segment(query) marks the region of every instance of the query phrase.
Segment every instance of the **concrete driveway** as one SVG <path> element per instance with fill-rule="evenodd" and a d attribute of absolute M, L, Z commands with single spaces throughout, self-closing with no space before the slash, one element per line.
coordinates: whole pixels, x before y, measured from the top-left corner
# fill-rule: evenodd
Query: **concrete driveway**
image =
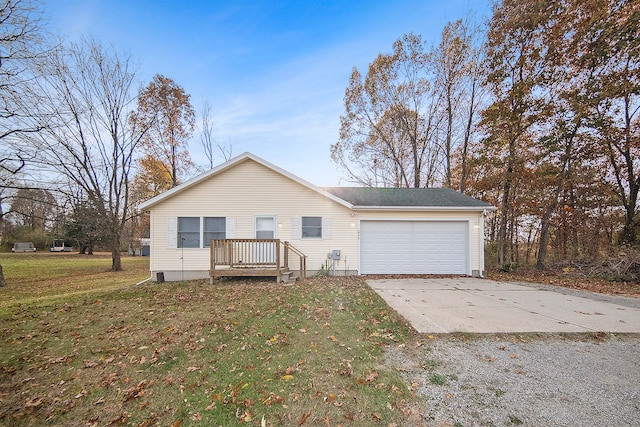
<path fill-rule="evenodd" d="M 418 332 L 427 333 L 473 332 L 478 333 L 552 332 L 591 332 L 640 333 L 640 299 L 609 296 L 545 285 L 507 283 L 475 278 L 461 277 L 446 279 L 371 279 L 366 281 L 388 304 L 409 321 Z"/>

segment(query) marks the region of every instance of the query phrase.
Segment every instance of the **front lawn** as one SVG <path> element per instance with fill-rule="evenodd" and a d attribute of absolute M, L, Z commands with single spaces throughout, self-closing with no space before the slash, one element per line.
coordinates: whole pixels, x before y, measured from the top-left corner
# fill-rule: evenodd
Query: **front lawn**
<path fill-rule="evenodd" d="M 44 303 L 74 295 L 114 289 L 136 283 L 149 277 L 149 257 L 131 257 L 124 255 L 122 261 L 124 272 L 111 272 L 111 254 L 103 253 L 90 256 L 71 253 L 60 253 L 38 252 L 35 253 L 0 253 L 0 260 L 7 283 L 7 287 L 0 287 L 0 314 L 5 308 L 18 303 Z"/>
<path fill-rule="evenodd" d="M 211 285 L 206 281 L 118 286 L 115 290 L 101 290 L 35 300 L 21 292 L 15 277 L 11 286 L 25 301 L 14 301 L 0 313 L 0 425 L 135 425 L 139 426 L 314 425 L 330 426 L 345 425 L 404 425 L 413 410 L 414 396 L 397 372 L 384 367 L 383 353 L 385 346 L 406 342 L 411 330 L 360 278 L 313 278 L 293 285 L 253 281 L 224 281 Z M 48 282 L 43 277 L 41 286 L 46 289 Z M 89 277 L 83 289 L 91 288 Z"/>

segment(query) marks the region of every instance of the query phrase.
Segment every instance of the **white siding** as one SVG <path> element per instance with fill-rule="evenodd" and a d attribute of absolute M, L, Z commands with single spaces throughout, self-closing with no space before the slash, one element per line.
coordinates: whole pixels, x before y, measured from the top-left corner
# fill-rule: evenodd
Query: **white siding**
<path fill-rule="evenodd" d="M 226 216 L 228 238 L 255 238 L 255 215 L 273 215 L 277 217 L 276 238 L 289 242 L 308 256 L 307 263 L 308 270 L 318 270 L 325 261 L 329 252 L 334 249 L 340 249 L 346 262 L 341 261 L 340 269 L 347 265 L 350 270 L 357 270 L 358 234 L 356 224 L 353 220 L 349 209 L 294 181 L 252 160 L 248 159 L 217 175 L 167 199 L 151 208 L 152 240 L 151 271 L 178 271 L 182 268 L 181 259 L 183 250 L 169 247 L 167 240 L 169 219 L 181 216 Z M 303 216 L 321 216 L 329 219 L 330 229 L 322 229 L 331 236 L 323 239 L 302 239 L 293 229 L 292 219 Z M 184 270 L 209 270 L 209 249 L 184 248 Z M 230 235 L 230 222 L 235 222 L 235 236 Z M 291 260 L 291 267 L 296 269 L 297 261 L 294 256 Z"/>
<path fill-rule="evenodd" d="M 151 207 L 151 239 L 152 247 L 150 265 L 151 271 L 209 271 L 209 248 L 192 248 L 178 249 L 170 236 L 175 235 L 173 224 L 178 216 L 205 217 L 218 216 L 227 218 L 227 238 L 255 238 L 255 217 L 261 215 L 276 215 L 276 238 L 287 241 L 307 255 L 307 268 L 312 271 L 320 269 L 327 260 L 327 254 L 334 250 L 341 250 L 341 259 L 335 266 L 337 270 L 359 270 L 359 225 L 361 220 L 393 220 L 400 221 L 449 220 L 466 221 L 469 225 L 470 267 L 472 271 L 482 272 L 483 239 L 481 221 L 481 212 L 461 212 L 445 211 L 427 212 L 414 210 L 402 211 L 386 211 L 362 210 L 354 212 L 346 207 L 251 159 L 247 159 Z M 301 239 L 301 216 L 323 216 L 323 239 Z M 293 269 L 297 269 L 297 260 L 293 256 L 290 261 Z"/>

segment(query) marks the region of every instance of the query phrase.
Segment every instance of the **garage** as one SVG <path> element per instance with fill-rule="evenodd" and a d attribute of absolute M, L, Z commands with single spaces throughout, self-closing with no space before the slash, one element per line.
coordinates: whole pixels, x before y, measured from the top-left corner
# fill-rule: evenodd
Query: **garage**
<path fill-rule="evenodd" d="M 360 222 L 360 274 L 470 274 L 469 266 L 469 225 L 467 221 L 392 221 L 388 220 L 380 221 L 369 220 Z"/>

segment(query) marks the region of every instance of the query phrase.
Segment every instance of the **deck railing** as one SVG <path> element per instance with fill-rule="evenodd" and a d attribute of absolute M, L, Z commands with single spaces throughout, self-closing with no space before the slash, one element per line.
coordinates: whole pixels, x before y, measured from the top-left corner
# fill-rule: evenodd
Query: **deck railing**
<path fill-rule="evenodd" d="M 282 242 L 278 239 L 215 239 L 210 241 L 211 259 L 211 276 L 223 275 L 221 270 L 234 270 L 242 274 L 241 270 L 258 270 L 258 272 L 266 272 L 272 269 L 279 278 L 281 270 L 289 270 L 289 257 L 291 252 L 299 258 L 299 271 L 300 278 L 306 278 L 306 256 L 288 242 Z M 233 276 L 233 271 L 229 271 L 229 276 Z"/>
<path fill-rule="evenodd" d="M 300 279 L 306 279 L 306 256 L 296 248 L 292 246 L 289 242 L 285 241 L 284 244 L 284 260 L 285 258 L 284 265 L 289 267 L 289 251 L 293 252 L 293 253 L 299 257 L 299 275 Z"/>

